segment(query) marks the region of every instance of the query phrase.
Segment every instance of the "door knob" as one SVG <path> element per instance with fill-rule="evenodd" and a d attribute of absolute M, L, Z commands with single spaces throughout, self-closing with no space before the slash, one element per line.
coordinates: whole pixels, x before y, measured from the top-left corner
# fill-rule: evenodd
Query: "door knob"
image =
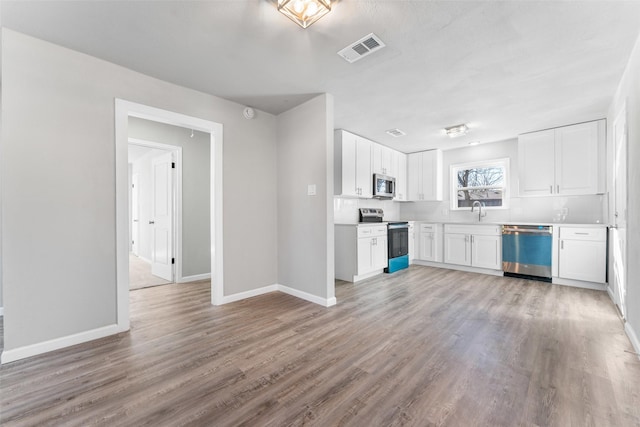
<path fill-rule="evenodd" d="M 149 221 L 150 226 L 151 225 L 155 224 L 155 221 Z"/>

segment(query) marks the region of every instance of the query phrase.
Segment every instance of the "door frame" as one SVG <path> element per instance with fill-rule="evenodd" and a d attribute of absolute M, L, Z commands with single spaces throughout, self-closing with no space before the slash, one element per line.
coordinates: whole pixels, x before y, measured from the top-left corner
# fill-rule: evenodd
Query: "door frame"
<path fill-rule="evenodd" d="M 612 170 L 611 174 L 612 182 L 610 206 L 611 219 L 613 224 L 610 231 L 611 235 L 610 248 L 610 263 L 609 267 L 610 277 L 610 282 L 613 282 L 613 286 L 609 283 L 607 290 L 611 299 L 617 307 L 622 318 L 626 319 L 626 300 L 625 296 L 628 283 L 627 277 L 628 263 L 628 219 L 627 215 L 629 186 L 628 185 L 628 172 L 629 168 L 628 159 L 628 128 L 627 105 L 626 100 L 615 117 L 611 131 L 612 141 L 613 143 L 611 152 L 612 160 L 611 164 Z M 625 205 L 624 220 L 625 227 L 624 252 L 621 265 L 623 269 L 622 274 L 622 284 L 625 289 L 621 289 L 620 284 L 616 281 L 615 272 L 617 261 L 614 237 L 618 230 L 618 222 L 615 216 L 617 208 L 616 201 L 616 196 L 618 191 L 617 180 L 617 171 L 616 162 L 618 151 L 618 131 L 621 120 L 624 125 L 622 131 L 624 138 L 623 142 L 625 155 L 624 159 L 626 172 L 625 177 L 626 182 L 624 186 L 625 192 L 623 195 Z"/>
<path fill-rule="evenodd" d="M 170 152 L 173 154 L 175 165 L 175 172 L 172 178 L 172 229 L 173 227 L 171 239 L 172 251 L 175 258 L 175 263 L 174 270 L 172 274 L 172 282 L 179 283 L 183 282 L 182 267 L 183 263 L 182 256 L 182 201 L 182 162 L 183 160 L 182 147 L 134 138 L 128 138 L 128 145 L 133 145 Z"/>
<path fill-rule="evenodd" d="M 116 305 L 117 327 L 120 332 L 130 329 L 129 306 L 129 254 L 128 173 L 128 120 L 130 116 L 197 130 L 210 134 L 211 153 L 210 166 L 211 193 L 210 197 L 211 233 L 211 303 L 215 305 L 222 304 L 224 284 L 223 279 L 223 164 L 223 124 L 149 106 L 115 98 L 114 102 L 115 114 L 115 183 L 116 207 L 115 211 L 116 231 L 115 241 L 116 247 Z"/>

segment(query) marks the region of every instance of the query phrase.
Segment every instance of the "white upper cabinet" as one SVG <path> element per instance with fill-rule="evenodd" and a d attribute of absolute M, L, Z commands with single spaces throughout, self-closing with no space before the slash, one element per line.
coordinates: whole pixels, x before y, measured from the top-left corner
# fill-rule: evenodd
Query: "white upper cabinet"
<path fill-rule="evenodd" d="M 372 172 L 374 173 L 387 175 L 395 178 L 395 169 L 393 163 L 393 154 L 394 150 L 380 144 L 372 143 Z"/>
<path fill-rule="evenodd" d="M 394 167 L 394 175 L 393 175 L 396 179 L 396 195 L 394 200 L 401 201 L 408 201 L 407 186 L 407 155 L 403 153 L 394 150 L 392 154 L 393 163 Z"/>
<path fill-rule="evenodd" d="M 442 182 L 443 184 L 443 170 L 442 152 L 440 149 L 409 154 L 407 157 L 408 169 L 408 200 L 413 201 L 420 201 L 424 200 L 433 201 L 441 201 L 443 197 Z"/>
<path fill-rule="evenodd" d="M 578 195 L 596 194 L 604 192 L 605 182 L 605 121 L 601 120 L 520 135 L 518 142 L 519 174 L 519 196 Z"/>
<path fill-rule="evenodd" d="M 358 136 L 342 130 L 336 130 L 334 134 L 334 195 L 368 198 L 372 198 L 371 146 L 372 142 Z"/>

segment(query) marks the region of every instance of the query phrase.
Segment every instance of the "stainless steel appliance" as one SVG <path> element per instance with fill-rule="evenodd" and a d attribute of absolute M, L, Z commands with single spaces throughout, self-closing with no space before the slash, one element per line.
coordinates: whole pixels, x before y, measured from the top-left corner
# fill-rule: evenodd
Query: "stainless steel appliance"
<path fill-rule="evenodd" d="M 388 222 L 388 265 L 384 272 L 391 273 L 409 267 L 408 246 L 408 240 L 409 226 L 408 222 Z"/>
<path fill-rule="evenodd" d="M 552 275 L 552 227 L 540 225 L 503 225 L 502 237 L 503 269 L 505 276 L 511 276 L 528 278 L 550 282 Z"/>
<path fill-rule="evenodd" d="M 381 199 L 392 199 L 395 195 L 395 178 L 386 175 L 378 174 L 373 174 L 373 197 Z"/>
<path fill-rule="evenodd" d="M 408 239 L 409 227 L 408 222 L 388 222 L 388 263 L 385 272 L 392 273 L 401 269 L 407 268 L 409 264 L 408 249 Z M 360 208 L 359 213 L 360 223 L 383 222 L 384 213 L 382 209 L 376 208 Z"/>
<path fill-rule="evenodd" d="M 374 208 L 359 208 L 359 221 L 364 223 L 375 222 L 383 222 L 383 216 L 384 214 L 382 209 Z"/>

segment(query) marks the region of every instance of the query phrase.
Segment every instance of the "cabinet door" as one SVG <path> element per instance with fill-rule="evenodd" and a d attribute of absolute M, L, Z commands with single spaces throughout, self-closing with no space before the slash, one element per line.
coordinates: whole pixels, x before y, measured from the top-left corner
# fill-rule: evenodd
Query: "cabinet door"
<path fill-rule="evenodd" d="M 360 275 L 368 273 L 374 270 L 372 263 L 372 258 L 373 238 L 359 238 L 357 242 L 357 274 Z"/>
<path fill-rule="evenodd" d="M 573 195 L 596 194 L 598 190 L 598 122 L 590 122 L 555 129 L 555 162 L 556 192 L 562 195 Z"/>
<path fill-rule="evenodd" d="M 431 150 L 429 151 L 422 152 L 422 177 L 421 175 L 422 200 L 437 201 L 441 201 L 443 198 L 442 183 L 442 150 Z"/>
<path fill-rule="evenodd" d="M 519 179 L 519 192 L 520 196 L 529 196 L 550 195 L 556 193 L 555 180 L 555 130 L 549 130 L 520 135 L 518 141 Z"/>
<path fill-rule="evenodd" d="M 394 151 L 393 154 L 395 162 L 396 193 L 395 200 L 402 201 L 407 201 L 407 156 L 403 153 L 398 152 Z"/>
<path fill-rule="evenodd" d="M 433 233 L 426 233 L 422 232 L 424 233 L 420 233 L 420 259 L 426 261 L 435 261 L 435 242 Z"/>
<path fill-rule="evenodd" d="M 382 169 L 384 174 L 392 177 L 396 177 L 395 169 L 393 163 L 393 150 L 385 146 L 382 146 L 381 153 L 381 159 Z"/>
<path fill-rule="evenodd" d="M 342 183 L 341 194 L 344 196 L 358 196 L 358 189 L 356 181 L 357 157 L 357 147 L 356 136 L 347 132 L 342 132 L 341 140 L 342 152 Z"/>
<path fill-rule="evenodd" d="M 372 173 L 384 174 L 383 168 L 382 157 L 382 152 L 383 146 L 376 143 L 371 143 L 371 169 Z"/>
<path fill-rule="evenodd" d="M 476 267 L 500 270 L 502 269 L 502 253 L 501 244 L 502 236 L 474 235 L 472 237 L 472 265 Z"/>
<path fill-rule="evenodd" d="M 601 283 L 605 283 L 606 279 L 606 242 L 600 241 L 570 240 L 561 240 L 559 254 L 559 277 L 563 278 L 586 281 Z"/>
<path fill-rule="evenodd" d="M 382 269 L 387 267 L 388 261 L 388 241 L 387 236 L 380 236 L 373 238 L 372 251 L 372 270 L 377 270 Z"/>
<path fill-rule="evenodd" d="M 444 259 L 445 263 L 471 266 L 470 241 L 470 237 L 465 234 L 444 234 L 444 250 L 445 254 Z"/>
<path fill-rule="evenodd" d="M 414 153 L 407 155 L 407 182 L 408 186 L 407 190 L 408 196 L 407 200 L 412 201 L 417 201 L 421 200 L 422 192 L 422 153 Z"/>
<path fill-rule="evenodd" d="M 371 198 L 372 196 L 372 186 L 373 176 L 371 170 L 371 142 L 362 138 L 358 137 L 356 139 L 356 187 L 358 190 L 358 197 Z"/>

